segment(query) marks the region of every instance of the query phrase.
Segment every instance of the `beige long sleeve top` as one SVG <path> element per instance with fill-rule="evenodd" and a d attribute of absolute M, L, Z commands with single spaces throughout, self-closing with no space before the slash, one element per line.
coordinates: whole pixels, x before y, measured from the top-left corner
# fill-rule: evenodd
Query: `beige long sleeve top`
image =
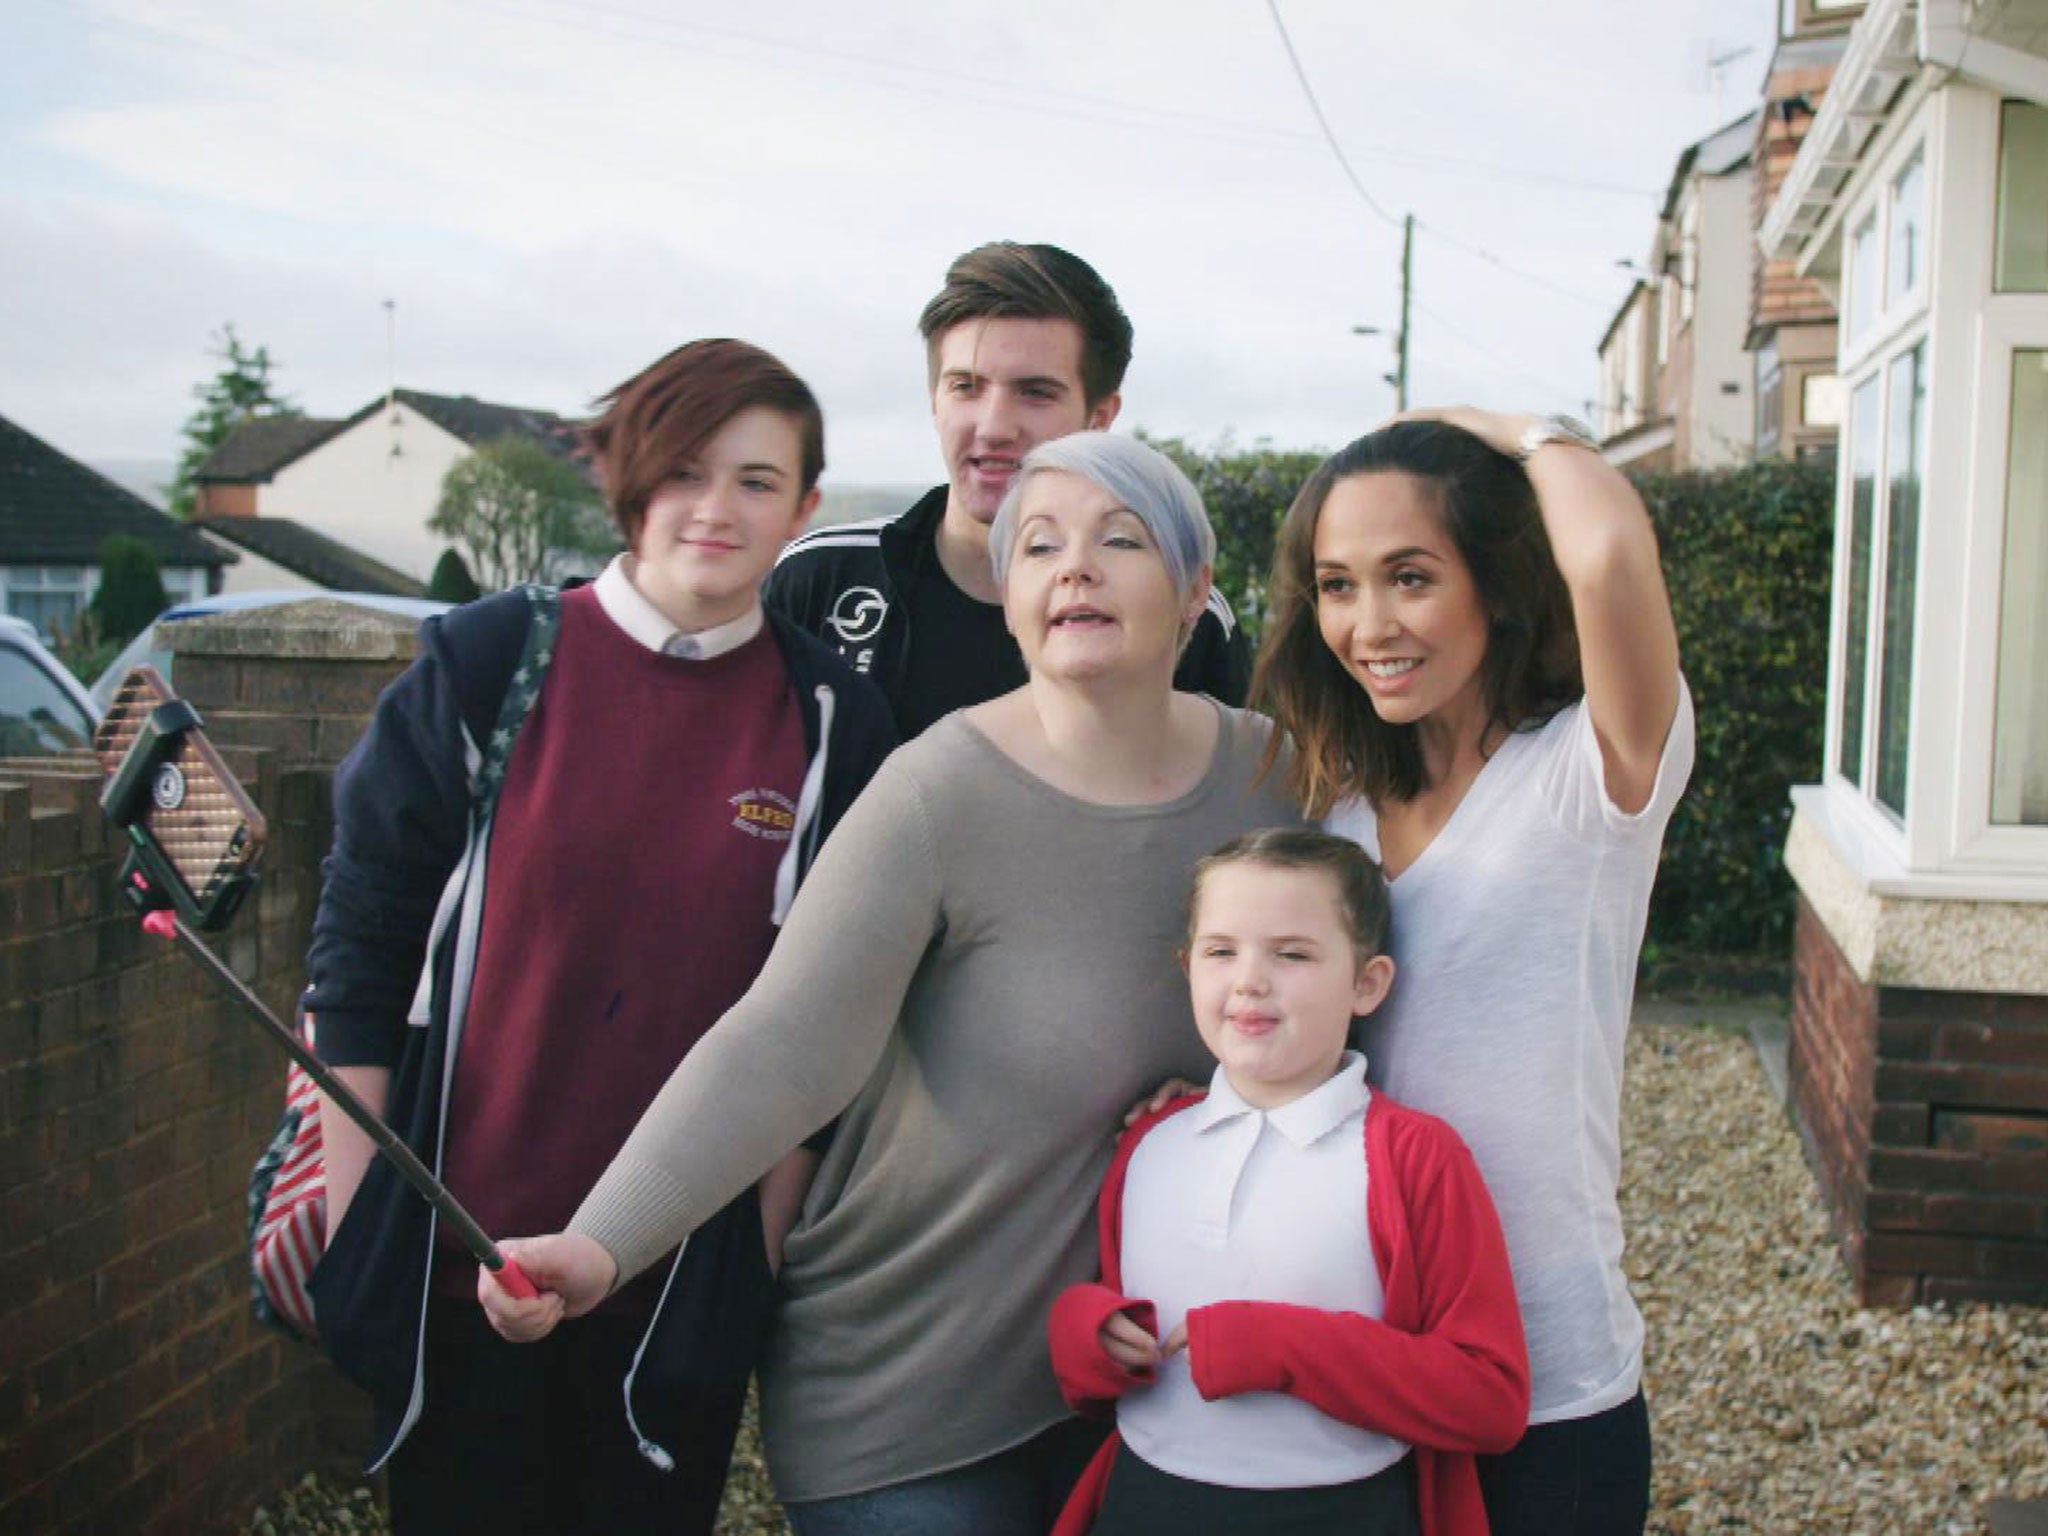
<path fill-rule="evenodd" d="M 819 857 L 756 984 L 684 1060 L 571 1223 L 617 1256 L 622 1281 L 646 1267 L 833 1115 L 844 1113 L 785 1254 L 783 1314 L 762 1373 L 763 1432 L 779 1494 L 792 1502 L 855 1493 L 956 1467 L 1012 1447 L 1065 1416 L 1048 1361 L 1044 1325 L 1054 1295 L 1095 1272 L 1094 1201 L 1124 1110 L 1168 1076 L 1205 1079 L 1210 1065 L 1193 1025 L 1177 956 L 1193 864 L 1227 839 L 1260 826 L 1301 824 L 1280 771 L 1253 788 L 1270 723 L 1221 706 L 1222 723 L 1210 771 L 1188 795 L 1158 806 L 1104 807 L 1073 799 L 1020 768 L 959 714 L 946 719 L 887 761 Z"/>

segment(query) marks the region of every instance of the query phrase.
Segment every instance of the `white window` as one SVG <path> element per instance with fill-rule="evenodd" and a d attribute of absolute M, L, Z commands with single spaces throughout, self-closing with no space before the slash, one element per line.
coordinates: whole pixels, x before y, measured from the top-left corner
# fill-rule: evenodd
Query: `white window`
<path fill-rule="evenodd" d="M 90 568 L 80 566 L 10 567 L 4 570 L 6 612 L 33 624 L 49 643 L 69 635 L 89 601 L 92 587 Z"/>
<path fill-rule="evenodd" d="M 167 605 L 175 605 L 196 601 L 208 595 L 207 589 L 208 583 L 207 572 L 204 567 L 173 567 L 162 570 L 160 579 L 166 595 Z"/>
<path fill-rule="evenodd" d="M 1642 398 L 1643 380 L 1642 307 L 1639 303 L 1632 306 L 1631 311 L 1624 323 L 1622 358 L 1622 414 L 1623 430 L 1630 429 L 1643 419 L 1646 413 L 1646 403 Z"/>
<path fill-rule="evenodd" d="M 1877 801 L 1904 820 L 1914 647 L 1914 605 L 1916 593 L 1926 391 L 1925 342 L 1895 359 L 1888 368 L 1885 495 L 1886 513 L 1881 606 L 1881 647 L 1876 678 L 1878 730 L 1875 787 Z"/>
<path fill-rule="evenodd" d="M 1700 200 L 1695 187 L 1694 195 L 1688 201 L 1681 217 L 1680 271 L 1679 278 L 1681 325 L 1690 323 L 1694 313 L 1697 289 Z"/>
<path fill-rule="evenodd" d="M 1849 462 L 1849 503 L 1847 511 L 1847 562 L 1844 578 L 1842 665 L 1836 764 L 1841 776 L 1859 787 L 1865 783 L 1865 709 L 1868 690 L 1868 643 L 1873 533 L 1880 438 L 1880 378 L 1873 377 L 1856 390 L 1852 401 Z"/>
<path fill-rule="evenodd" d="M 2014 350 L 2009 427 L 1990 821 L 1995 825 L 2048 826 L 2048 608 L 2041 599 L 2048 586 L 2048 348 Z"/>
<path fill-rule="evenodd" d="M 1889 311 L 1909 295 L 1917 291 L 1924 276 L 1926 262 L 1927 184 L 1924 149 L 1917 149 L 1891 184 L 1889 195 L 1889 233 L 1884 307 Z"/>
<path fill-rule="evenodd" d="M 1804 377 L 1801 384 L 1800 424 L 1812 427 L 1840 427 L 1846 396 L 1840 377 L 1831 373 L 1814 373 Z"/>
<path fill-rule="evenodd" d="M 2048 292 L 2048 106 L 2007 100 L 2002 107 L 1997 196 L 1998 203 L 1994 287 L 1999 292 Z"/>
<path fill-rule="evenodd" d="M 1877 230 L 1878 210 L 1872 209 L 1851 237 L 1847 276 L 1848 288 L 1847 333 L 1852 343 L 1868 333 L 1877 313 L 1879 251 Z"/>
<path fill-rule="evenodd" d="M 1758 454 L 1767 455 L 1776 453 L 1782 429 L 1784 374 L 1774 336 L 1754 353 L 1756 373 L 1754 395 L 1756 415 L 1755 435 Z"/>
<path fill-rule="evenodd" d="M 1908 777 L 1918 559 L 1926 412 L 1926 343 L 1922 339 L 1861 380 L 1850 397 L 1848 498 L 1844 519 L 1844 565 L 1841 572 L 1841 637 L 1835 771 L 1901 822 L 1905 817 Z"/>

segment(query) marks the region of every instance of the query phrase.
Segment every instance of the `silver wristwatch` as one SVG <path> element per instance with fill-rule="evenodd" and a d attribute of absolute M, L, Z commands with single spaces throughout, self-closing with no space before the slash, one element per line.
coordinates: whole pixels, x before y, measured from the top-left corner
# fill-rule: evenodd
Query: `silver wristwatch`
<path fill-rule="evenodd" d="M 1547 444 L 1556 443 L 1598 452 L 1598 442 L 1584 424 L 1567 415 L 1554 414 L 1536 417 L 1523 432 L 1516 445 L 1515 458 L 1524 463 L 1540 448 Z"/>

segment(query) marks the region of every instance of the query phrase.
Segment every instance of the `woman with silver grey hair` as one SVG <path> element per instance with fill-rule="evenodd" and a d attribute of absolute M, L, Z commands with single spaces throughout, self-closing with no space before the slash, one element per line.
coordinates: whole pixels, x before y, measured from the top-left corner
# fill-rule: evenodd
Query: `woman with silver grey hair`
<path fill-rule="evenodd" d="M 1199 583 L 1206 601 L 1216 541 L 1196 487 L 1170 458 L 1140 442 L 1103 431 L 1085 431 L 1044 443 L 1027 455 L 1001 505 L 990 531 L 991 562 L 999 586 L 1005 582 L 1011 565 L 1020 506 L 1032 475 L 1058 471 L 1077 476 L 1112 496 L 1146 526 L 1177 592 L 1188 597 Z"/>
<path fill-rule="evenodd" d="M 504 1245 L 548 1295 L 518 1302 L 484 1277 L 479 1295 L 507 1337 L 536 1337 L 632 1277 L 806 1136 L 839 1117 L 782 1268 L 783 1313 L 761 1374 L 762 1422 L 770 1468 L 799 1536 L 876 1532 L 1040 1536 L 1102 1432 L 1069 1417 L 1050 1369 L 1043 1327 L 1054 1296 L 1095 1273 L 1094 1198 L 1126 1107 L 1169 1077 L 1194 1078 L 1205 1063 L 1177 964 L 1184 894 L 1197 860 L 1242 831 L 1301 822 L 1277 775 L 1258 785 L 1269 722 L 1171 687 L 1177 653 L 1208 597 L 1214 540 L 1193 487 L 1163 455 L 1133 440 L 1086 432 L 1032 450 L 991 531 L 1007 621 L 1029 668 L 1025 687 L 945 719 L 891 757 L 822 851 L 760 978 L 674 1074 L 565 1234 Z"/>

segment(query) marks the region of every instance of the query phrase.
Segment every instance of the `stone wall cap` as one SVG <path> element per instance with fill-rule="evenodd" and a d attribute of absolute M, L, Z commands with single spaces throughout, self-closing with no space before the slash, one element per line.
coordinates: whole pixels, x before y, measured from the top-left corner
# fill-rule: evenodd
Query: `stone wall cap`
<path fill-rule="evenodd" d="M 369 608 L 329 597 L 311 597 L 261 608 L 236 610 L 166 622 L 158 630 L 160 641 L 173 655 L 190 655 L 363 661 L 408 660 L 417 653 L 418 617 Z"/>

